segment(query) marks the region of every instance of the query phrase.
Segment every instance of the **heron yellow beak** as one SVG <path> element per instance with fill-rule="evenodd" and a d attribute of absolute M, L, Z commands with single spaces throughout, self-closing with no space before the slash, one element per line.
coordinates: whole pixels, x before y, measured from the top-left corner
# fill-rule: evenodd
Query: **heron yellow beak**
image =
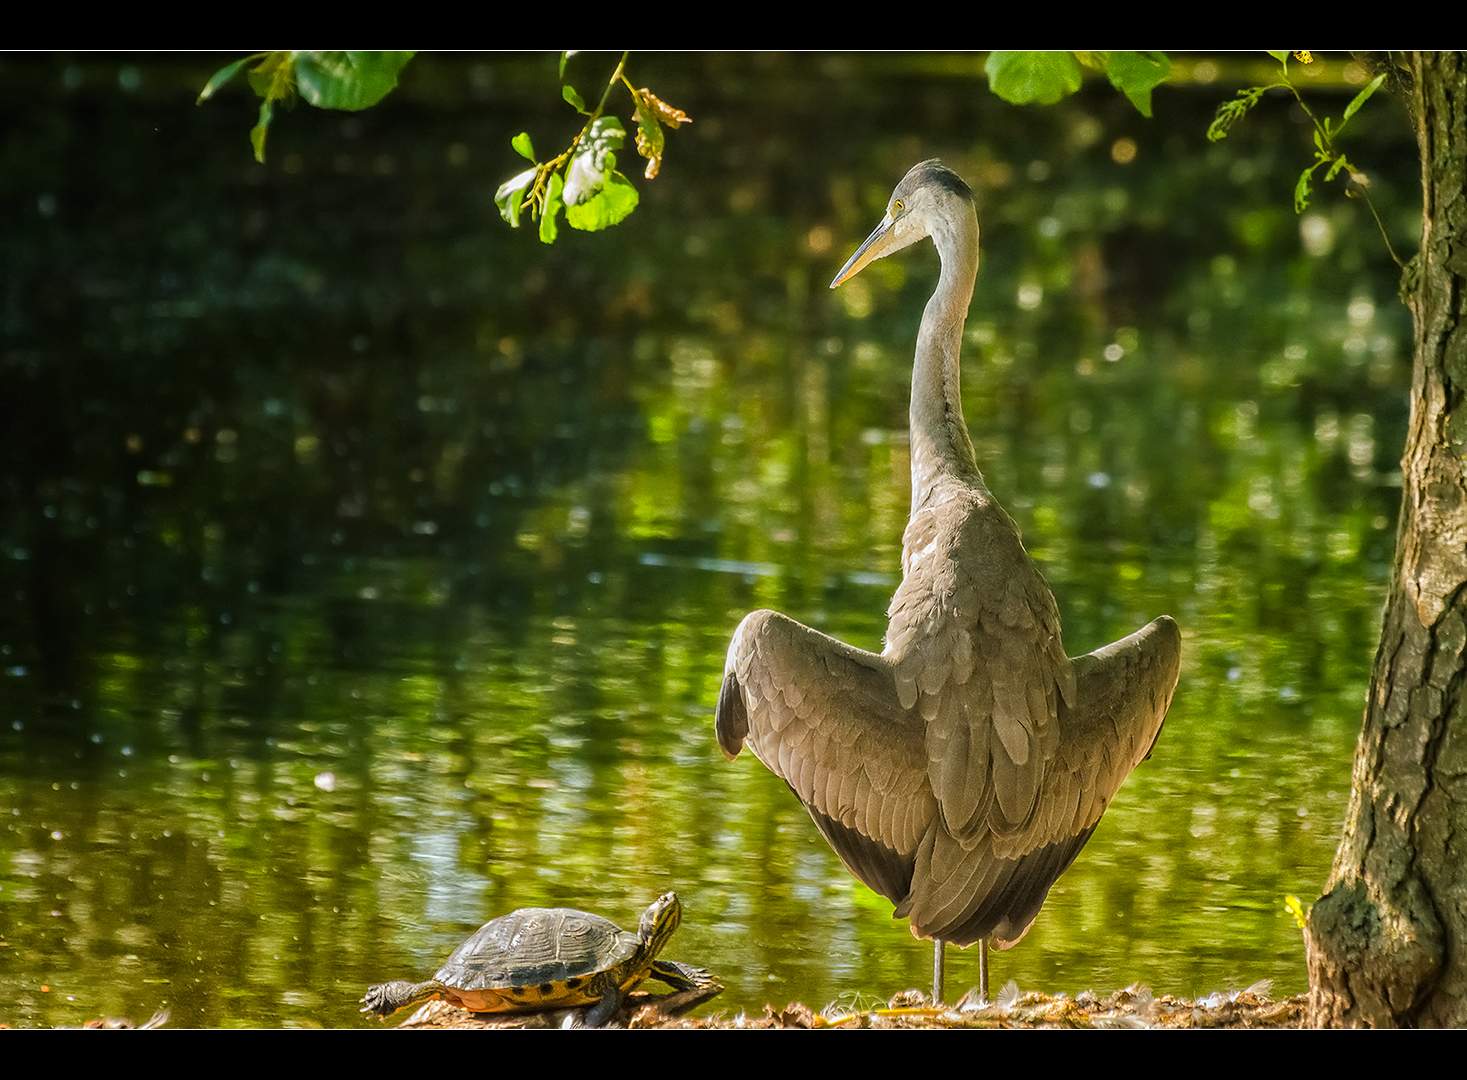
<path fill-rule="evenodd" d="M 836 276 L 830 286 L 831 290 L 838 287 L 870 263 L 905 245 L 895 243 L 895 219 L 888 213 L 876 228 L 851 257 Z"/>

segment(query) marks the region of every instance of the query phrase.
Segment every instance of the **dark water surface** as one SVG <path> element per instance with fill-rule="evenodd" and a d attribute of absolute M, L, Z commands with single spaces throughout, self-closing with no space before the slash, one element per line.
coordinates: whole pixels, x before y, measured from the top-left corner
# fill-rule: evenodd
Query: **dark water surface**
<path fill-rule="evenodd" d="M 1289 198 L 1311 146 L 1298 109 L 1271 97 L 1220 147 L 1202 138 L 1213 109 L 1247 74 L 1159 93 L 1151 122 L 1102 85 L 1055 109 L 1015 109 L 988 94 L 977 58 L 634 56 L 632 78 L 690 113 L 654 183 L 623 153 L 643 206 L 620 228 L 545 245 L 499 221 L 492 194 L 517 167 L 508 139 L 527 128 L 544 156 L 575 133 L 549 56 L 418 58 L 385 104 L 366 113 L 278 112 L 264 167 L 249 156 L 255 106 L 238 88 L 199 108 L 193 97 L 222 58 L 23 57 L 0 62 L 0 276 L 0 1023 L 39 1027 L 169 1008 L 180 1026 L 353 1026 L 368 982 L 428 974 L 481 921 L 530 903 L 578 905 L 630 925 L 657 894 L 675 887 L 686 914 L 668 955 L 715 970 L 729 986 L 716 1008 L 877 998 L 930 981 L 931 950 L 843 871 L 787 788 L 749 757 L 723 762 L 710 723 L 729 633 L 748 610 L 770 606 L 867 648 L 879 648 L 907 511 L 906 402 L 914 330 L 938 268 L 929 244 L 879 263 L 835 293 L 826 286 L 912 162 L 941 155 L 978 189 L 985 250 L 965 351 L 965 411 L 990 486 L 1020 524 L 1058 597 L 1070 653 L 1084 652 L 1169 612 L 1185 630 L 1183 679 L 1155 756 L 1135 773 L 1021 945 L 995 959 L 995 979 L 1056 993 L 1145 981 L 1158 992 L 1196 994 L 1272 978 L 1280 995 L 1306 987 L 1301 941 L 1283 898 L 1316 896 L 1335 848 L 1394 536 L 1409 368 L 1409 328 L 1391 262 L 1366 208 L 1330 188 L 1299 218 Z M 1398 248 L 1413 251 L 1420 185 L 1400 108 L 1379 99 L 1354 120 L 1350 158 L 1374 175 L 1377 204 Z M 949 987 L 971 985 L 977 961 L 951 958 Z M 1319 98 L 1337 116 L 1351 88 Z"/>

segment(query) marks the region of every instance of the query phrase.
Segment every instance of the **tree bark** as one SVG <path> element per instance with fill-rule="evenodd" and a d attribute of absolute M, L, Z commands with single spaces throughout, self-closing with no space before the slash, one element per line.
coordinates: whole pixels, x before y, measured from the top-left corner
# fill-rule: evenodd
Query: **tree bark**
<path fill-rule="evenodd" d="M 1343 836 L 1325 892 L 1310 912 L 1305 937 L 1311 984 L 1309 1021 L 1316 1026 L 1411 1027 L 1467 1025 L 1467 669 L 1467 302 L 1467 61 L 1461 53 L 1420 53 L 1393 57 L 1399 89 L 1411 115 L 1421 154 L 1424 204 L 1421 249 L 1403 281 L 1403 296 L 1414 313 L 1414 350 L 1411 416 L 1403 462 L 1404 484 L 1393 575 L 1354 764 L 1352 792 Z"/>

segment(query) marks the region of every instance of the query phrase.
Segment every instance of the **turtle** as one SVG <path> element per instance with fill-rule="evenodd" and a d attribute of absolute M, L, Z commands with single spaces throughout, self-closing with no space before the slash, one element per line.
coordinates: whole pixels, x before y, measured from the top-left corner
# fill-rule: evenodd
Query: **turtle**
<path fill-rule="evenodd" d="M 705 973 L 689 966 L 656 958 L 680 923 L 681 909 L 676 892 L 667 892 L 646 908 L 635 935 L 598 915 L 568 908 L 523 908 L 487 922 L 455 950 L 431 981 L 418 983 L 396 980 L 369 987 L 361 1002 L 363 1011 L 384 1018 L 402 1009 L 437 997 L 472 1012 L 492 1013 L 592 1005 L 584 1020 L 587 1027 L 600 1027 L 616 1015 L 627 995 L 649 975 L 678 990 L 696 989 Z"/>

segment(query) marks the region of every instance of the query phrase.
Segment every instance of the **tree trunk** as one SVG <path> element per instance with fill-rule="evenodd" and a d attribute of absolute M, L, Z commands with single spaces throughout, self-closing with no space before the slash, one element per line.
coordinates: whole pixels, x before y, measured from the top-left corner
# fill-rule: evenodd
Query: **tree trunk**
<path fill-rule="evenodd" d="M 1415 319 L 1411 417 L 1403 461 L 1404 484 L 1393 575 L 1353 770 L 1353 786 L 1344 832 L 1326 890 L 1311 911 L 1305 936 L 1311 984 L 1310 1021 L 1317 1026 L 1410 1027 L 1467 1025 L 1467 682 L 1467 287 L 1467 62 L 1461 53 L 1393 55 L 1421 151 L 1424 202 L 1422 245 L 1402 287 Z"/>

